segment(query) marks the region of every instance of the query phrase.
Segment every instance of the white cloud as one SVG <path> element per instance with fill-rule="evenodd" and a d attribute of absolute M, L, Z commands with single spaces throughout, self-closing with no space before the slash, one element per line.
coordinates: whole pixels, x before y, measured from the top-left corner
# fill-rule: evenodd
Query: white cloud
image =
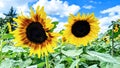
<path fill-rule="evenodd" d="M 16 7 L 19 13 L 20 12 L 22 11 L 23 12 L 29 11 L 29 7 L 25 4 L 26 5 L 23 5 Z"/>
<path fill-rule="evenodd" d="M 95 8 L 91 5 L 84 5 L 83 8 L 88 9 L 90 9 Z"/>
<path fill-rule="evenodd" d="M 3 2 L 0 2 L 0 8 L 3 8 L 4 6 Z"/>
<path fill-rule="evenodd" d="M 5 15 L 2 14 L 4 13 L 0 13 L 0 17 L 5 18 Z"/>
<path fill-rule="evenodd" d="M 79 6 L 72 4 L 74 5 L 68 5 L 68 4 L 65 0 L 65 2 L 58 0 L 50 0 L 52 1 L 46 0 L 40 0 L 35 4 L 33 6 L 35 9 L 38 5 L 46 7 L 45 8 L 45 10 L 48 15 L 60 15 L 58 16 L 63 17 L 68 16 L 71 12 L 73 14 L 77 13 L 80 9 L 80 7 Z"/>
<path fill-rule="evenodd" d="M 28 4 L 29 2 L 33 2 L 33 0 L 11 0 L 13 1 L 9 0 L 0 0 L 0 12 L 1 14 L 4 13 L 10 12 L 9 11 L 12 5 L 14 9 L 15 8 L 17 13 L 20 13 L 22 10 L 22 12 L 26 12 L 30 10 L 27 9 L 29 9 Z M 1 15 L 0 17 L 2 17 Z M 36 0 L 34 0 L 34 1 L 35 1 Z"/>
<path fill-rule="evenodd" d="M 111 23 L 111 21 L 117 21 L 115 20 L 120 19 L 120 10 L 117 9 L 120 9 L 120 8 L 119 4 L 118 6 L 112 7 L 105 10 L 101 11 L 101 14 L 107 14 L 109 15 L 101 18 L 100 17 L 100 22 L 101 32 L 103 33 L 108 30 L 108 27 Z"/>
<path fill-rule="evenodd" d="M 70 13 L 75 14 L 80 10 L 80 7 L 76 5 L 72 4 L 73 5 L 68 5 L 67 1 L 64 2 L 60 0 L 38 0 L 40 1 L 36 0 L 11 0 L 13 1 L 9 0 L 0 0 L 0 9 L 1 7 L 0 13 L 0 17 L 4 17 L 5 16 L 1 13 L 8 13 L 12 5 L 14 8 L 15 8 L 17 13 L 20 14 L 22 12 L 27 15 L 30 15 L 28 14 L 29 12 L 29 5 L 27 4 L 32 3 L 33 3 L 34 4 L 30 6 L 34 6 L 33 7 L 35 10 L 37 5 L 45 6 L 45 10 L 50 17 L 51 15 L 52 21 L 56 21 L 60 20 L 58 19 L 54 16 L 64 17 L 69 15 Z M 33 2 L 37 1 L 38 2 L 34 3 Z"/>
<path fill-rule="evenodd" d="M 117 5 L 117 6 L 110 8 L 107 9 L 100 12 L 100 13 L 104 14 L 108 13 L 110 17 L 111 16 L 114 16 L 116 14 L 120 14 L 120 10 L 118 9 L 120 9 L 120 5 Z"/>
<path fill-rule="evenodd" d="M 59 21 L 59 19 L 55 17 L 52 17 L 48 16 L 48 18 L 52 19 L 52 22 L 57 21 Z"/>
<path fill-rule="evenodd" d="M 89 0 L 90 3 L 96 4 L 100 4 L 103 3 L 99 1 Z"/>
<path fill-rule="evenodd" d="M 64 24 L 67 24 L 64 22 L 59 22 L 57 26 L 57 28 L 55 28 L 54 32 L 59 32 L 63 29 L 65 29 Z"/>
<path fill-rule="evenodd" d="M 52 19 L 52 21 L 60 21 L 55 17 L 51 17 Z"/>

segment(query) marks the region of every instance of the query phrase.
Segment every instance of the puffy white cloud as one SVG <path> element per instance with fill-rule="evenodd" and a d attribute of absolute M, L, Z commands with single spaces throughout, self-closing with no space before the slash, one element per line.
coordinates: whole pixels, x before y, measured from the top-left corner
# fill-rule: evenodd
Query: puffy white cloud
<path fill-rule="evenodd" d="M 0 2 L 0 8 L 3 8 L 4 6 L 3 2 Z"/>
<path fill-rule="evenodd" d="M 52 19 L 52 22 L 57 21 L 59 21 L 59 19 L 55 17 L 48 16 L 48 18 Z"/>
<path fill-rule="evenodd" d="M 118 9 L 120 9 L 120 5 L 117 5 L 117 6 L 110 8 L 107 9 L 100 12 L 100 13 L 104 14 L 108 13 L 110 17 L 111 16 L 114 16 L 116 14 L 120 14 L 120 10 Z"/>
<path fill-rule="evenodd" d="M 108 27 L 111 23 L 111 21 L 117 21 L 115 20 L 120 19 L 120 15 L 114 15 L 116 16 L 111 16 L 100 18 L 100 23 L 101 31 L 99 31 L 103 33 L 108 30 Z"/>
<path fill-rule="evenodd" d="M 12 5 L 16 10 L 17 14 L 18 13 L 22 11 L 23 12 L 27 12 L 29 8 L 28 5 L 28 3 L 36 1 L 37 0 L 0 0 L 0 13 L 2 14 L 3 13 L 7 13 L 10 9 Z M 0 17 L 2 17 L 1 15 Z"/>
<path fill-rule="evenodd" d="M 68 5 L 68 4 L 65 0 L 65 2 L 58 0 L 50 0 L 52 1 L 46 0 L 40 0 L 35 4 L 33 6 L 35 9 L 38 5 L 43 6 L 45 7 L 45 11 L 46 11 L 48 15 L 59 15 L 60 17 L 64 17 L 69 15 L 70 13 L 74 14 L 78 12 L 80 9 L 80 7 L 76 5 L 72 4 L 74 5 Z"/>
<path fill-rule="evenodd" d="M 102 2 L 101 1 L 89 0 L 90 3 L 97 4 L 101 4 Z"/>
<path fill-rule="evenodd" d="M 118 6 L 112 7 L 105 10 L 101 11 L 101 14 L 108 14 L 108 15 L 99 19 L 100 21 L 100 23 L 101 31 L 99 31 L 103 33 L 108 30 L 108 27 L 111 23 L 111 21 L 117 21 L 115 20 L 120 19 L 120 10 L 117 9 L 120 9 L 120 8 L 119 4 Z"/>
<path fill-rule="evenodd" d="M 90 9 L 95 8 L 91 5 L 84 5 L 83 8 L 88 9 Z"/>
<path fill-rule="evenodd" d="M 59 32 L 63 29 L 65 29 L 64 23 L 65 24 L 67 23 L 65 22 L 59 22 L 57 26 L 58 27 L 54 29 L 54 32 Z"/>
<path fill-rule="evenodd" d="M 0 13 L 0 17 L 5 18 L 5 15 L 2 14 L 4 13 Z"/>

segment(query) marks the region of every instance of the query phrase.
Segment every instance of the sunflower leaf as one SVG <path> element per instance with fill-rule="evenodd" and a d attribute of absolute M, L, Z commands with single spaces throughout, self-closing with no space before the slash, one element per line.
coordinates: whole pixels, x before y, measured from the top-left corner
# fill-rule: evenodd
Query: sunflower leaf
<path fill-rule="evenodd" d="M 13 34 L 4 34 L 0 37 L 3 39 L 13 38 Z"/>
<path fill-rule="evenodd" d="M 37 64 L 37 67 L 39 68 L 43 68 L 45 64 L 45 62 L 40 62 L 42 63 Z"/>
<path fill-rule="evenodd" d="M 7 58 L 5 60 L 4 59 L 0 65 L 0 68 L 11 68 L 13 65 L 14 61 Z"/>
<path fill-rule="evenodd" d="M 88 67 L 89 68 L 98 68 L 97 65 L 98 64 L 95 64 Z"/>
<path fill-rule="evenodd" d="M 13 51 L 14 53 L 17 52 L 27 52 L 22 48 L 20 47 L 8 46 L 7 45 L 2 48 L 2 52 L 4 52 Z"/>
<path fill-rule="evenodd" d="M 105 68 L 119 68 L 120 66 L 120 64 L 116 64 L 104 62 L 101 62 L 100 65 L 100 67 Z"/>
<path fill-rule="evenodd" d="M 49 31 L 53 32 L 53 31 L 57 26 L 58 22 L 56 21 L 57 22 L 52 22 L 52 24 L 54 24 L 54 27 Z"/>
<path fill-rule="evenodd" d="M 81 60 L 77 59 L 79 60 L 75 60 L 71 65 L 70 68 L 75 68 L 75 67 L 79 62 Z"/>
<path fill-rule="evenodd" d="M 81 49 L 79 50 L 68 50 L 66 51 L 62 50 L 62 53 L 67 56 L 72 57 L 74 57 L 79 55 L 84 51 Z"/>
<path fill-rule="evenodd" d="M 54 67 L 57 68 L 65 68 L 64 64 L 58 64 Z"/>
<path fill-rule="evenodd" d="M 113 63 L 120 64 L 120 62 L 119 62 L 113 57 L 108 54 L 105 54 L 92 51 L 88 51 L 87 53 L 92 56 L 96 58 L 98 58 L 98 60 L 110 63 Z"/>
<path fill-rule="evenodd" d="M 27 68 L 37 68 L 37 65 L 34 65 L 26 67 Z"/>

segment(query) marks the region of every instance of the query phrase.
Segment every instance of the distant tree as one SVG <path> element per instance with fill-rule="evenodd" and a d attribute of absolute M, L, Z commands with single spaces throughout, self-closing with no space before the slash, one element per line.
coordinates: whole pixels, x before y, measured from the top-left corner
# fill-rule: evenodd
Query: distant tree
<path fill-rule="evenodd" d="M 2 13 L 7 17 L 12 17 L 12 18 L 16 17 L 17 13 L 16 15 L 16 9 L 15 11 L 13 7 L 11 7 L 9 12 L 7 13 Z"/>
<path fill-rule="evenodd" d="M 4 19 L 2 18 L 0 18 L 0 26 L 1 28 L 4 23 Z"/>

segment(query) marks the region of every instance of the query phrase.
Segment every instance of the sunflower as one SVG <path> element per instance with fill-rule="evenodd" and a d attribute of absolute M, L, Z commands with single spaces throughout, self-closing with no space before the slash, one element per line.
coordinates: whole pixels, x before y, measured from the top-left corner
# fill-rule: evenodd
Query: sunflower
<path fill-rule="evenodd" d="M 110 42 L 109 38 L 110 40 L 110 36 L 108 35 L 105 36 L 101 39 L 107 44 L 111 43 Z"/>
<path fill-rule="evenodd" d="M 100 27 L 99 29 L 99 24 L 98 20 L 94 15 L 94 13 L 90 14 L 85 15 L 87 14 L 80 15 L 80 13 L 78 13 L 77 16 L 75 16 L 71 14 L 68 18 L 68 24 L 64 25 L 66 26 L 65 32 L 64 30 L 64 34 L 63 34 L 67 41 L 68 42 L 77 46 L 82 45 L 86 46 L 88 42 L 94 39 L 95 38 L 97 38 L 98 34 Z"/>
<path fill-rule="evenodd" d="M 113 27 L 113 32 L 118 32 L 119 28 L 119 24 L 115 24 L 114 29 Z"/>
<path fill-rule="evenodd" d="M 7 22 L 8 30 L 10 34 L 12 32 L 12 28 L 10 22 Z"/>
<path fill-rule="evenodd" d="M 34 12 L 34 11 L 31 7 L 30 12 L 30 17 L 26 16 L 23 14 L 19 15 L 18 17 L 13 19 L 16 23 L 17 21 L 18 26 L 16 30 L 14 32 L 15 40 L 13 40 L 17 42 L 16 46 L 30 47 L 30 55 L 35 54 L 37 54 L 39 58 L 42 54 L 42 56 L 47 56 L 49 51 L 49 53 L 50 53 L 54 52 L 53 48 L 57 46 L 56 45 L 58 34 L 53 32 L 50 32 L 50 29 L 52 29 L 54 25 L 51 23 L 51 19 L 47 18 L 47 16 L 44 10 L 44 7 L 41 7 L 40 9 L 39 5 L 36 9 L 36 12 Z"/>

